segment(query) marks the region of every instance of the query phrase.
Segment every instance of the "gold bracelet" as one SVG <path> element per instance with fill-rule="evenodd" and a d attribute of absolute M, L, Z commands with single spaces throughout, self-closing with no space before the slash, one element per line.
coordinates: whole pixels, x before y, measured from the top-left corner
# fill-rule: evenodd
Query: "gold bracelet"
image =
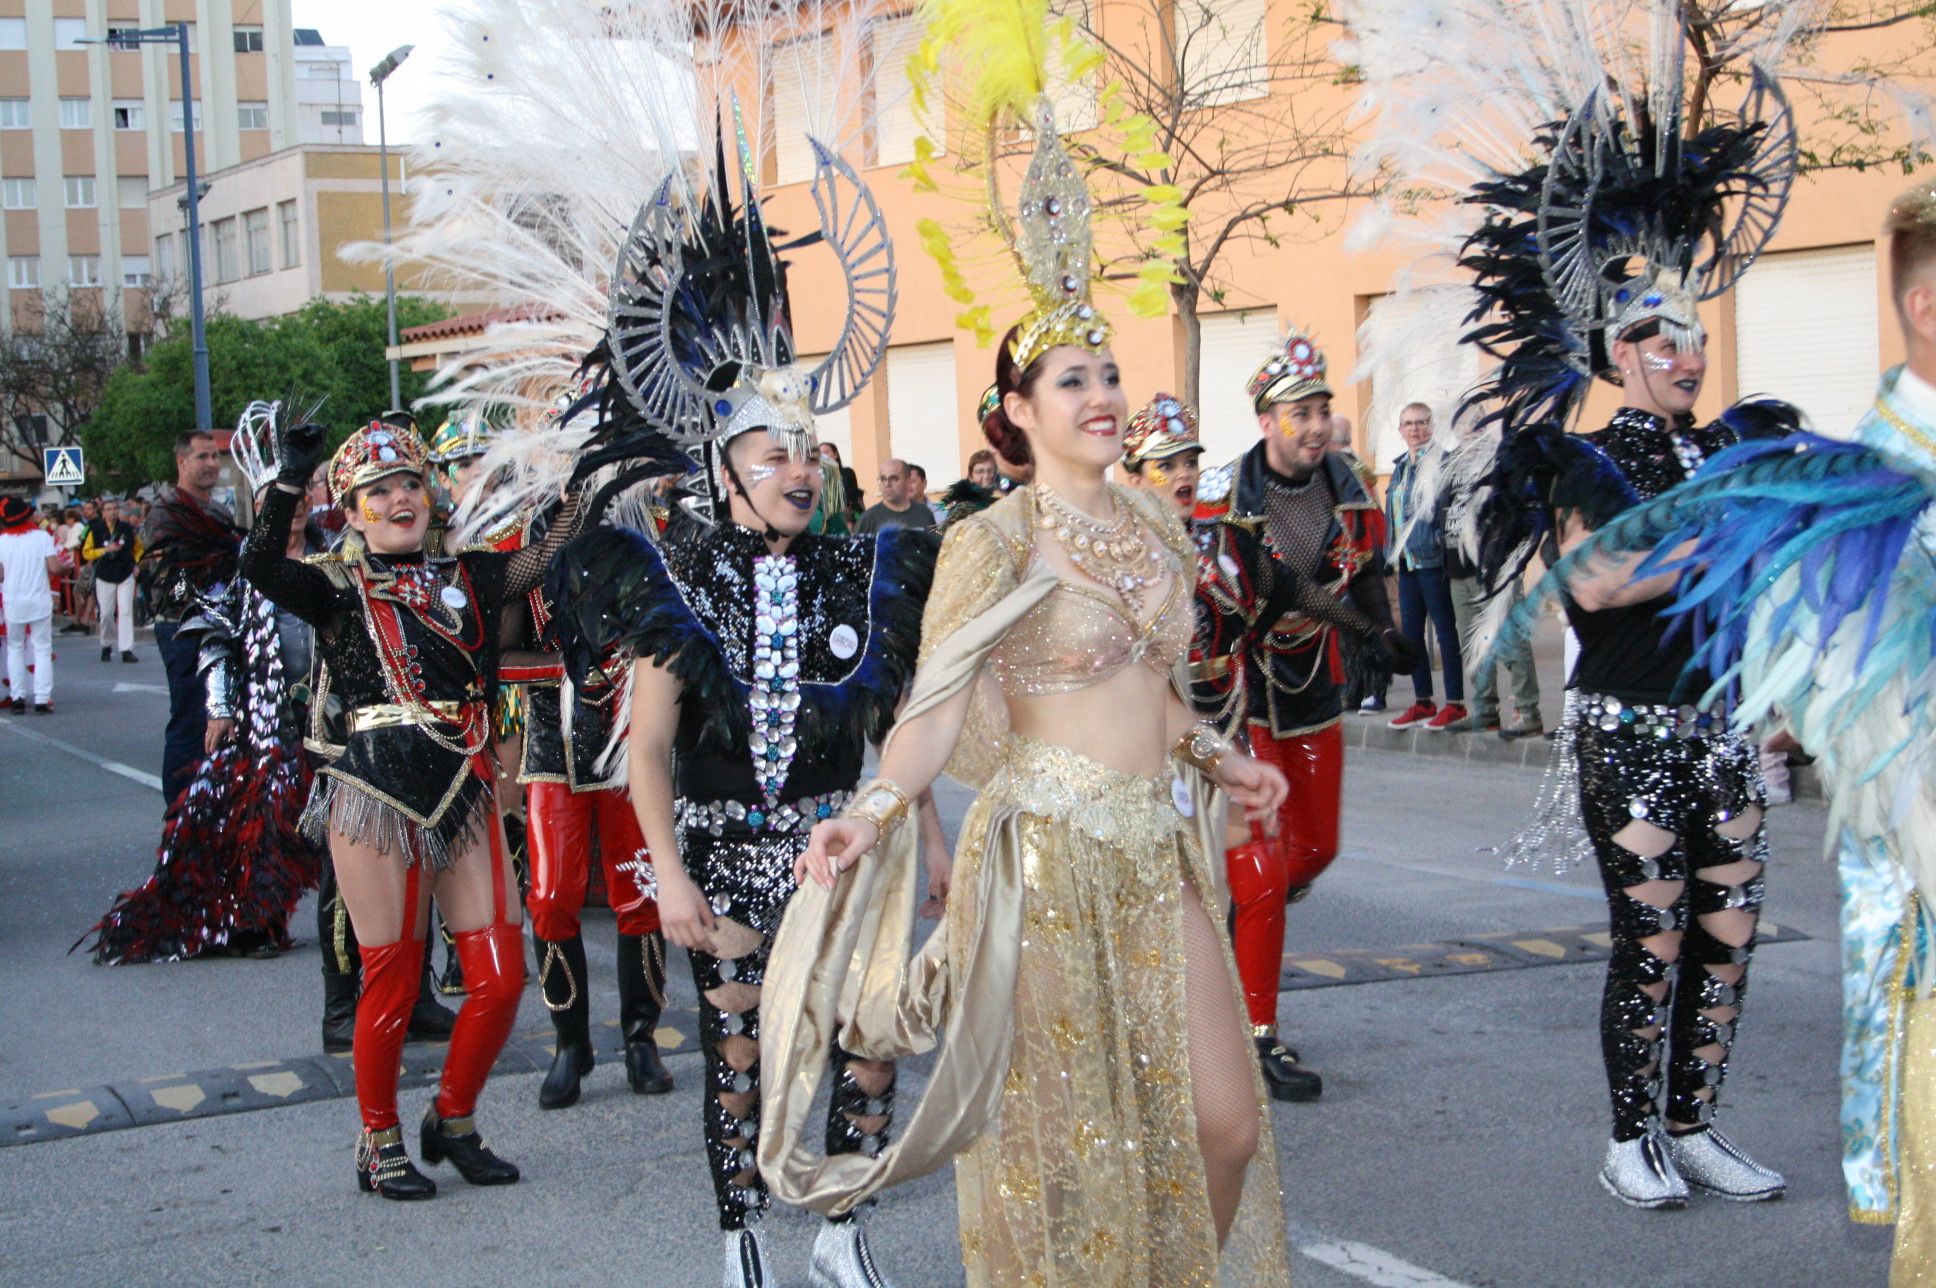
<path fill-rule="evenodd" d="M 1180 738 L 1172 748 L 1170 754 L 1176 759 L 1195 766 L 1205 775 L 1213 778 L 1223 759 L 1234 750 L 1233 745 L 1210 725 L 1200 723 Z"/>
<path fill-rule="evenodd" d="M 909 813 L 910 803 L 905 793 L 891 780 L 877 778 L 858 788 L 842 817 L 865 819 L 875 824 L 878 833 L 883 836 L 898 822 Z"/>

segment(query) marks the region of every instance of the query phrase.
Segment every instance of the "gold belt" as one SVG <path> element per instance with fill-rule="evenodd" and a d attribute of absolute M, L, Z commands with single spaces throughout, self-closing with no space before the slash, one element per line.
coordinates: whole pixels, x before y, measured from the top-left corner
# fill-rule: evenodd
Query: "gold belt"
<path fill-rule="evenodd" d="M 467 709 L 478 704 L 451 700 L 434 700 L 411 705 L 384 703 L 355 708 L 348 714 L 348 726 L 351 733 L 375 729 L 412 725 L 422 726 L 437 723 L 460 725 L 466 724 Z"/>

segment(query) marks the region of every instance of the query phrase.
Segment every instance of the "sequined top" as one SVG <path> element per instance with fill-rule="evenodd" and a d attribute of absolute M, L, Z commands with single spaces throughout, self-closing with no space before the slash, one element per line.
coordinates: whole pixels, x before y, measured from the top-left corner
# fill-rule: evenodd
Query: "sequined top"
<path fill-rule="evenodd" d="M 1194 630 L 1193 579 L 1184 570 L 1195 565 L 1179 555 L 1180 528 L 1160 526 L 1139 494 L 1111 485 L 1114 501 L 1136 517 L 1145 533 L 1163 547 L 1169 586 L 1159 606 L 1146 621 L 1133 619 L 1129 605 L 1110 588 L 1065 574 L 1053 591 L 1026 613 L 991 651 L 990 662 L 1006 696 L 1029 697 L 1066 693 L 1098 684 L 1138 661 L 1165 676 L 1188 654 Z M 1020 575 L 1042 557 L 1031 542 L 1026 553 L 1016 551 L 995 526 L 977 514 L 958 524 L 965 534 L 954 541 L 983 551 L 973 557 L 1006 564 Z M 1033 508 L 1033 488 L 1023 488 L 995 507 Z"/>

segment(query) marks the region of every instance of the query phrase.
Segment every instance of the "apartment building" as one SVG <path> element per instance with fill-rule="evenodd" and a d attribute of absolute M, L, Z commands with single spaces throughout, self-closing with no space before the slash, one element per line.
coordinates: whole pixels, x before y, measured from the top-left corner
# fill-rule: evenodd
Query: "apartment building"
<path fill-rule="evenodd" d="M 360 144 L 363 112 L 347 49 L 326 46 L 318 32 L 293 28 L 290 0 L 0 0 L 0 257 L 6 264 L 11 309 L 0 310 L 0 326 L 12 325 L 43 291 L 62 287 L 119 293 L 137 330 L 156 269 L 152 257 L 156 219 L 148 194 L 180 183 L 185 166 L 183 92 L 175 44 L 116 47 L 116 32 L 188 23 L 198 169 L 207 176 L 307 142 Z"/>

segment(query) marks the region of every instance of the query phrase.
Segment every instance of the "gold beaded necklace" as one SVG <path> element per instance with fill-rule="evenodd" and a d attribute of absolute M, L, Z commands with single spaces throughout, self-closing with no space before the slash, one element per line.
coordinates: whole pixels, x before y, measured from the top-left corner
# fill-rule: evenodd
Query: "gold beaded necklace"
<path fill-rule="evenodd" d="M 1039 527 L 1053 535 L 1076 568 L 1090 578 L 1115 590 L 1138 619 L 1142 618 L 1146 593 L 1160 575 L 1159 559 L 1125 506 L 1116 505 L 1114 518 L 1106 523 L 1085 513 L 1039 481 L 1032 486 L 1039 509 Z"/>

